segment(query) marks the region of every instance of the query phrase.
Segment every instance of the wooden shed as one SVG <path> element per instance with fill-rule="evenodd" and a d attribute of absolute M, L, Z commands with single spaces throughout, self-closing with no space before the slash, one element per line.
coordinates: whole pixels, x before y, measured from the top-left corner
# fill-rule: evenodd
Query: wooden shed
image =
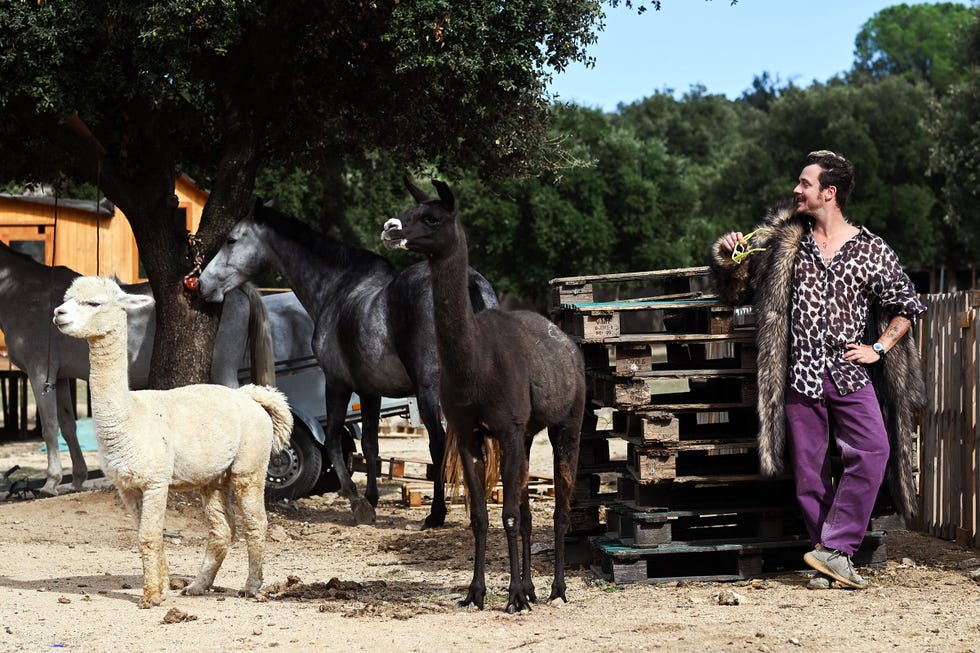
<path fill-rule="evenodd" d="M 56 198 L 50 194 L 18 195 L 0 194 L 0 240 L 16 250 L 27 254 L 48 265 L 63 265 L 85 275 L 117 276 L 121 282 L 130 283 L 145 280 L 145 274 L 141 268 L 135 238 L 125 215 L 110 202 L 104 200 L 97 205 L 94 199 Z M 175 185 L 178 204 L 188 231 L 196 233 L 209 192 L 199 188 L 190 177 L 181 174 Z"/>
<path fill-rule="evenodd" d="M 62 265 L 84 275 L 116 276 L 121 282 L 132 283 L 145 280 L 134 235 L 124 214 L 106 199 L 96 204 L 95 199 L 55 198 L 52 194 L 38 193 L 29 195 L 0 194 L 0 240 L 16 251 L 26 254 L 47 265 Z M 26 411 L 26 377 L 12 366 L 6 356 L 6 342 L 0 331 L 0 403 L 3 409 L 5 430 L 23 428 L 23 418 Z M 186 175 L 180 175 L 175 184 L 178 209 L 189 232 L 196 233 L 208 194 Z M 19 394 L 20 402 L 14 399 Z"/>

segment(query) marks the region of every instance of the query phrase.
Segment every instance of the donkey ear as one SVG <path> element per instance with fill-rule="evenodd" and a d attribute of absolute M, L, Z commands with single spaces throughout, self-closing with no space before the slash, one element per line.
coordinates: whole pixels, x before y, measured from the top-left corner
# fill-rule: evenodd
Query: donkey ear
<path fill-rule="evenodd" d="M 440 201 L 445 205 L 448 210 L 452 211 L 456 211 L 456 198 L 447 183 L 437 179 L 433 179 L 432 182 L 438 193 Z"/>
<path fill-rule="evenodd" d="M 420 204 L 431 200 L 431 197 L 418 187 L 410 177 L 405 176 L 404 179 L 405 186 L 415 201 Z"/>

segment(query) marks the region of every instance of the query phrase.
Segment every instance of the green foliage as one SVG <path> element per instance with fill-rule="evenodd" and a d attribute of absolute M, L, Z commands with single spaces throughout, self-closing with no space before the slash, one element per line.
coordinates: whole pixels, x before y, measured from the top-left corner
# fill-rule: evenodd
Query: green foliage
<path fill-rule="evenodd" d="M 855 41 L 855 75 L 869 75 L 873 80 L 891 76 L 904 76 L 925 81 L 938 91 L 943 92 L 952 85 L 962 80 L 964 72 L 957 47 L 958 39 L 971 19 L 971 9 L 960 3 L 945 2 L 941 3 L 901 4 L 883 9 L 864 24 Z"/>
<path fill-rule="evenodd" d="M 174 181 L 178 170 L 188 171 L 211 192 L 199 231 L 206 251 L 213 252 L 224 233 L 248 207 L 258 177 L 308 198 L 302 207 L 323 226 L 344 225 L 348 171 L 367 171 L 376 156 L 408 169 L 430 161 L 446 169 L 470 169 L 486 177 L 512 174 L 550 161 L 553 153 L 545 139 L 549 108 L 544 91 L 548 75 L 573 61 L 584 61 L 601 13 L 601 0 L 520 0 L 490 4 L 476 0 L 409 0 L 389 2 L 238 0 L 94 0 L 87 2 L 0 0 L 0 151 L 0 179 L 48 181 L 62 174 L 76 181 L 96 182 L 129 219 L 157 300 L 161 346 L 154 350 L 153 368 L 162 388 L 205 377 L 211 338 L 196 338 L 192 350 L 178 350 L 178 332 L 214 331 L 215 315 L 195 303 L 190 311 L 179 281 L 187 271 L 185 236 L 174 222 Z"/>
<path fill-rule="evenodd" d="M 792 189 L 804 155 L 815 149 L 831 149 L 842 153 L 856 164 L 856 188 L 844 211 L 849 217 L 886 238 L 899 254 L 904 264 L 915 267 L 927 264 L 937 256 L 941 233 L 932 186 L 926 175 L 930 142 L 921 122 L 930 112 L 931 91 L 923 85 L 912 85 L 897 77 L 889 77 L 877 83 L 815 85 L 806 90 L 785 94 L 773 105 L 767 137 L 780 145 L 774 156 L 775 166 L 786 174 L 784 189 L 787 194 Z"/>
<path fill-rule="evenodd" d="M 286 7 L 270 0 L 175 0 L 69 3 L 0 1 L 0 112 L 0 147 L 13 154 L 0 161 L 0 177 L 46 179 L 64 171 L 91 183 L 96 174 L 78 164 L 79 155 L 51 136 L 63 132 L 60 120 L 76 110 L 107 150 L 109 163 L 129 172 L 128 183 L 143 184 L 150 161 L 184 169 L 214 193 L 255 173 L 255 193 L 319 229 L 378 250 L 381 224 L 408 204 L 401 180 L 408 170 L 424 182 L 437 175 L 454 186 L 470 237 L 471 261 L 501 292 L 541 303 L 551 277 L 688 266 L 704 263 L 708 243 L 725 230 L 752 226 L 775 199 L 790 194 L 805 152 L 822 147 L 841 151 L 856 163 L 859 180 L 847 214 L 887 239 L 910 268 L 973 257 L 980 240 L 976 172 L 980 167 L 980 73 L 980 29 L 966 29 L 976 12 L 955 3 L 890 7 L 868 21 L 855 41 L 855 67 L 847 76 L 803 89 L 760 73 L 750 91 L 734 102 L 696 86 L 680 97 L 661 92 L 610 113 L 580 107 L 548 104 L 544 90 L 549 76 L 574 61 L 589 62 L 587 51 L 603 19 L 602 5 L 658 8 L 659 3 L 612 0 L 517 0 L 503 4 L 448 0 L 357 3 L 299 0 Z M 242 128 L 255 126 L 248 159 L 228 155 Z M 416 256 L 395 253 L 398 266 L 417 261 Z"/>
<path fill-rule="evenodd" d="M 976 9 L 963 46 L 963 57 L 968 62 L 964 79 L 937 103 L 937 112 L 928 125 L 928 131 L 934 143 L 931 159 L 931 169 L 942 182 L 942 193 L 949 206 L 943 220 L 949 229 L 946 252 L 951 261 L 962 264 L 977 264 L 980 260 L 980 149 L 980 9 Z"/>
<path fill-rule="evenodd" d="M 512 173 L 555 156 L 544 139 L 549 108 L 543 91 L 550 75 L 573 61 L 586 61 L 585 47 L 594 41 L 601 10 L 600 0 L 518 0 L 504 4 L 434 0 L 387 3 L 342 3 L 302 0 L 285 5 L 269 0 L 228 3 L 215 0 L 144 0 L 135 2 L 41 3 L 0 0 L 0 79 L 0 110 L 21 124 L 6 123 L 10 142 L 41 121 L 50 130 L 62 116 L 76 111 L 110 153 L 138 167 L 151 142 L 212 186 L 229 131 L 245 126 L 256 129 L 261 160 L 276 167 L 286 160 L 309 167 L 344 160 L 357 167 L 381 151 L 406 167 L 432 160 L 447 168 L 468 168 L 486 175 Z"/>

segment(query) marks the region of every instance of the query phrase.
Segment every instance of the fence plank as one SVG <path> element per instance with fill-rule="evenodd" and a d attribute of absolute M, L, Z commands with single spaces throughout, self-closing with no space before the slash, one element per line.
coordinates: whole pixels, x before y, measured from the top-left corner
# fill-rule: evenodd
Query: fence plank
<path fill-rule="evenodd" d="M 920 519 L 918 529 L 933 535 L 973 546 L 979 545 L 977 526 L 980 522 L 980 509 L 977 498 L 980 476 L 976 406 L 979 399 L 977 326 L 980 312 L 976 293 L 963 292 L 922 297 L 929 310 L 923 315 L 919 333 L 927 396 L 920 432 L 919 453 Z"/>

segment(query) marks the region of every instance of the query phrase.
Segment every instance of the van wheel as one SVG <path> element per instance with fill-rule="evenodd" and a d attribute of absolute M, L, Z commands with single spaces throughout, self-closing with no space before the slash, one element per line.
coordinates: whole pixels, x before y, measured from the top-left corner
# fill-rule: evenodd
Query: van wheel
<path fill-rule="evenodd" d="M 310 493 L 316 495 L 338 491 L 341 487 L 339 478 L 328 456 L 324 455 L 322 471 Z M 342 449 L 348 474 L 352 473 L 352 457 L 356 450 L 355 438 L 359 440 L 360 434 L 358 424 L 346 424 L 342 437 Z"/>
<path fill-rule="evenodd" d="M 294 421 L 294 426 L 288 446 L 280 452 L 271 455 L 267 473 L 265 497 L 268 502 L 294 500 L 309 494 L 320 476 L 323 462 L 321 450 L 307 426 L 298 419 Z"/>

